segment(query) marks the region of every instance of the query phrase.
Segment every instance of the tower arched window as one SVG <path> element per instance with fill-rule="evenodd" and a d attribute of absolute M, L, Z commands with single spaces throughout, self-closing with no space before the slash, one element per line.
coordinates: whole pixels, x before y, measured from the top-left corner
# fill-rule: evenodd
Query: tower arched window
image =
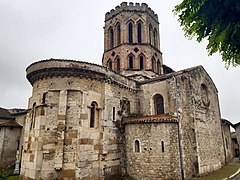
<path fill-rule="evenodd" d="M 137 32 L 138 38 L 138 43 L 142 43 L 142 23 L 140 22 L 138 22 L 138 26 L 137 30 L 138 34 Z"/>
<path fill-rule="evenodd" d="M 149 28 L 149 43 L 152 44 L 152 27 L 150 23 Z"/>
<path fill-rule="evenodd" d="M 134 152 L 140 152 L 140 144 L 139 140 L 135 140 L 134 145 Z"/>
<path fill-rule="evenodd" d="M 113 48 L 114 46 L 114 32 L 112 28 L 111 27 L 109 31 L 110 35 L 110 48 Z"/>
<path fill-rule="evenodd" d="M 117 58 L 116 63 L 116 71 L 119 72 L 120 70 L 120 60 L 121 59 Z"/>
<path fill-rule="evenodd" d="M 157 73 L 160 74 L 160 68 L 161 70 L 160 64 L 160 60 L 158 58 L 157 65 Z"/>
<path fill-rule="evenodd" d="M 158 30 L 154 29 L 153 33 L 153 37 L 154 41 L 153 39 L 154 43 L 153 41 L 154 44 L 154 47 L 157 47 L 157 31 Z"/>
<path fill-rule="evenodd" d="M 164 100 L 162 95 L 160 94 L 158 94 L 154 96 L 155 111 L 156 116 L 157 115 L 160 114 L 164 114 Z"/>
<path fill-rule="evenodd" d="M 128 61 L 129 61 L 128 66 L 129 69 L 133 69 L 133 56 L 131 55 L 127 58 L 129 58 Z"/>
<path fill-rule="evenodd" d="M 142 54 L 139 59 L 140 70 L 143 70 L 144 68 L 144 58 Z"/>
<path fill-rule="evenodd" d="M 116 27 L 117 31 L 117 45 L 120 45 L 121 43 L 121 30 L 120 23 L 118 23 Z"/>
<path fill-rule="evenodd" d="M 133 43 L 133 25 L 131 21 L 128 25 L 128 33 L 129 43 Z"/>
<path fill-rule="evenodd" d="M 155 73 L 156 68 L 155 70 L 156 65 L 156 61 L 154 57 L 152 57 L 152 69 Z"/>
<path fill-rule="evenodd" d="M 107 64 L 108 68 L 112 70 L 112 60 L 109 59 Z"/>
<path fill-rule="evenodd" d="M 92 102 L 91 104 L 90 113 L 90 128 L 94 128 L 96 120 L 97 112 L 96 113 L 97 103 L 96 102 Z"/>

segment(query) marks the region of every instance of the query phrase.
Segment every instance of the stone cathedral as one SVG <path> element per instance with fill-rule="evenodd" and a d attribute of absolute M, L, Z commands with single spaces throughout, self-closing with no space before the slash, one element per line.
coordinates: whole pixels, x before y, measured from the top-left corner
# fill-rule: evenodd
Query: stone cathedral
<path fill-rule="evenodd" d="M 187 179 L 219 169 L 226 161 L 224 139 L 222 134 L 218 93 L 213 81 L 202 66 L 193 67 L 176 72 L 163 63 L 162 53 L 160 47 L 159 23 L 157 14 L 145 3 L 128 3 L 124 2 L 105 15 L 104 38 L 104 51 L 101 65 L 81 61 L 58 59 L 52 59 L 39 61 L 32 64 L 27 68 L 27 78 L 32 86 L 32 95 L 29 99 L 28 109 L 25 124 L 21 166 L 21 179 L 81 179 L 86 180 L 109 179 L 145 179 L 149 180 L 158 179 L 172 179 L 176 180 Z"/>

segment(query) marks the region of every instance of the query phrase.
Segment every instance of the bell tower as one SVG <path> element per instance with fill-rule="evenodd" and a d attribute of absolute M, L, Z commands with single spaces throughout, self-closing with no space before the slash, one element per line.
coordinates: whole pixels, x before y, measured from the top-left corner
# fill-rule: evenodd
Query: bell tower
<path fill-rule="evenodd" d="M 104 36 L 104 51 L 102 63 L 104 67 L 105 66 L 114 71 L 133 78 L 136 79 L 149 79 L 163 74 L 163 65 L 162 54 L 160 50 L 160 44 L 159 27 L 158 16 L 154 12 L 147 4 L 131 3 L 124 2 L 111 11 L 106 13 L 105 17 Z"/>

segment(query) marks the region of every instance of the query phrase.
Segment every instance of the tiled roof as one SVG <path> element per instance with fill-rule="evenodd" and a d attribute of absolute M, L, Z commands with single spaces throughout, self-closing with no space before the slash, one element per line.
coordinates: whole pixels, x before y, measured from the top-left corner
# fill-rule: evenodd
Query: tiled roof
<path fill-rule="evenodd" d="M 8 110 L 0 107 L 0 118 L 7 119 L 14 119 L 14 118 Z"/>
<path fill-rule="evenodd" d="M 0 120 L 0 127 L 23 127 L 19 124 L 14 120 Z"/>
<path fill-rule="evenodd" d="M 123 124 L 130 124 L 147 123 L 173 123 L 177 122 L 177 119 L 174 117 L 170 115 L 166 114 L 159 114 L 161 115 L 156 115 L 140 117 L 132 118 L 128 119 L 123 122 Z"/>

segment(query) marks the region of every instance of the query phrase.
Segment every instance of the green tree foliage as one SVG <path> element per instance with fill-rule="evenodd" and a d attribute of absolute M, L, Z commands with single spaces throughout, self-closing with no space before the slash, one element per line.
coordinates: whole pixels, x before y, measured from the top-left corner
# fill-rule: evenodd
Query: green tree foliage
<path fill-rule="evenodd" d="M 190 38 L 196 37 L 198 42 L 200 42 L 205 38 L 209 39 L 208 40 L 207 50 L 209 55 L 218 52 L 222 55 L 222 59 L 226 64 L 228 68 L 230 64 L 234 66 L 240 65 L 240 0 L 183 0 L 183 2 L 175 7 L 174 12 L 179 17 L 179 21 L 184 31 L 186 36 Z"/>

